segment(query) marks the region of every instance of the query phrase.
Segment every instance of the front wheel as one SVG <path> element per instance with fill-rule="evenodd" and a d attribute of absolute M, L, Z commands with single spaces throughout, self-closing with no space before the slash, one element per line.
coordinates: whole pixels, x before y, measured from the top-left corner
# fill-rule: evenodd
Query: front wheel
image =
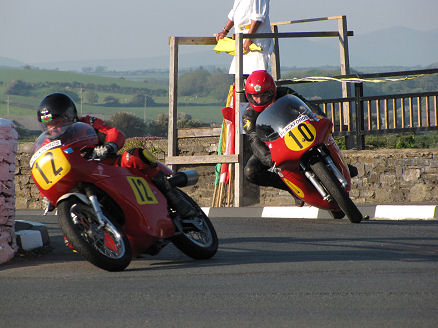
<path fill-rule="evenodd" d="M 58 218 L 61 228 L 69 242 L 77 252 L 90 262 L 98 267 L 108 271 L 120 271 L 125 269 L 129 264 L 132 258 L 130 243 L 123 231 L 118 226 L 115 222 L 107 222 L 104 227 L 99 227 L 99 223 L 92 207 L 85 204 L 80 201 L 75 197 L 71 197 L 58 203 Z"/>
<path fill-rule="evenodd" d="M 341 210 L 342 210 L 352 223 L 360 223 L 362 219 L 362 215 L 341 184 L 336 177 L 321 160 L 316 162 L 317 163 L 311 164 L 311 168 L 322 184 L 333 198 Z"/>
<path fill-rule="evenodd" d="M 199 206 L 192 198 L 179 189 L 175 190 L 191 204 L 197 213 L 193 218 L 185 219 L 175 218 L 178 227 L 180 232 L 172 241 L 175 246 L 188 256 L 197 259 L 208 259 L 212 257 L 216 254 L 218 247 L 218 240 L 216 232 L 212 223 Z"/>

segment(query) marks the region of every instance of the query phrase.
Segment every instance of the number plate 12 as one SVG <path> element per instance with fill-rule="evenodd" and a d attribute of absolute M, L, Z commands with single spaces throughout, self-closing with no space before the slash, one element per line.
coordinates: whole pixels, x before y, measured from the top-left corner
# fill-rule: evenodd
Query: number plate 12
<path fill-rule="evenodd" d="M 158 202 L 154 194 L 145 179 L 141 177 L 128 176 L 127 178 L 130 185 L 132 189 L 137 201 L 139 205 L 146 204 L 157 204 Z"/>
<path fill-rule="evenodd" d="M 32 168 L 32 174 L 36 182 L 42 189 L 47 190 L 49 189 L 65 176 L 71 170 L 71 166 L 63 152 L 60 148 L 56 148 L 48 151 L 39 156 L 35 162 Z"/>

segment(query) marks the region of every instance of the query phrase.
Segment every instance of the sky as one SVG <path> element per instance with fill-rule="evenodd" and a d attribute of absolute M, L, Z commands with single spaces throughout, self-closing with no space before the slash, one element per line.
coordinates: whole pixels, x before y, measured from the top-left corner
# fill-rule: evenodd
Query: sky
<path fill-rule="evenodd" d="M 233 0 L 213 1 L 209 0 L 75 0 L 0 0 L 0 57 L 6 57 L 32 64 L 55 61 L 140 58 L 169 55 L 168 36 L 211 36 L 223 28 L 227 19 L 227 15 L 233 4 Z M 438 30 L 438 22 L 436 15 L 438 8 L 438 0 L 309 0 L 304 1 L 288 0 L 270 0 L 270 20 L 274 22 L 320 17 L 347 15 L 348 29 L 359 35 L 389 27 L 402 26 L 421 31 Z M 337 30 L 336 21 L 329 21 L 321 25 L 310 23 L 293 25 L 290 29 L 283 31 Z"/>

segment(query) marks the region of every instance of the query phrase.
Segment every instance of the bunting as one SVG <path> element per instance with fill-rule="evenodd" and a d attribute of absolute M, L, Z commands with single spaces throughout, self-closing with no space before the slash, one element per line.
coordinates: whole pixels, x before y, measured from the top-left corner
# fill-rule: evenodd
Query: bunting
<path fill-rule="evenodd" d="M 222 127 L 218 147 L 218 155 L 229 155 L 235 153 L 235 130 L 234 117 L 235 119 L 234 108 L 235 104 L 234 97 L 235 88 L 233 83 L 230 87 L 225 108 L 221 110 L 223 117 Z M 230 207 L 231 193 L 231 186 L 232 164 L 226 163 L 218 163 L 215 168 L 216 177 L 215 182 L 215 188 L 212 202 L 212 206 L 220 207 L 224 201 L 225 189 L 228 185 L 226 205 Z"/>

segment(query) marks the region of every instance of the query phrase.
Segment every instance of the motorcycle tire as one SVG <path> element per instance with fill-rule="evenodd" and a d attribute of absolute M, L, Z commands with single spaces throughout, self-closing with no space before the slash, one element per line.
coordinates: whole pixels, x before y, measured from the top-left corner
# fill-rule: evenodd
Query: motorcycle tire
<path fill-rule="evenodd" d="M 174 237 L 172 241 L 174 245 L 186 255 L 194 259 L 202 260 L 211 258 L 216 254 L 218 247 L 218 238 L 214 227 L 210 220 L 195 201 L 181 190 L 176 187 L 176 191 L 191 204 L 198 214 L 192 218 L 188 219 L 181 219 L 177 218 L 174 220 L 179 220 L 182 228 L 182 232 Z"/>
<path fill-rule="evenodd" d="M 128 239 L 120 227 L 113 221 L 102 229 L 96 230 L 99 224 L 95 213 L 92 207 L 81 202 L 75 197 L 71 197 L 58 203 L 58 221 L 68 241 L 77 252 L 94 265 L 102 269 L 109 271 L 122 271 L 130 264 L 132 257 L 131 247 Z"/>
<path fill-rule="evenodd" d="M 312 165 L 311 163 L 311 168 L 322 184 L 333 198 L 337 205 L 342 210 L 352 223 L 360 223 L 362 219 L 362 215 L 357 207 L 351 199 L 334 174 L 322 161 L 318 161 Z"/>

